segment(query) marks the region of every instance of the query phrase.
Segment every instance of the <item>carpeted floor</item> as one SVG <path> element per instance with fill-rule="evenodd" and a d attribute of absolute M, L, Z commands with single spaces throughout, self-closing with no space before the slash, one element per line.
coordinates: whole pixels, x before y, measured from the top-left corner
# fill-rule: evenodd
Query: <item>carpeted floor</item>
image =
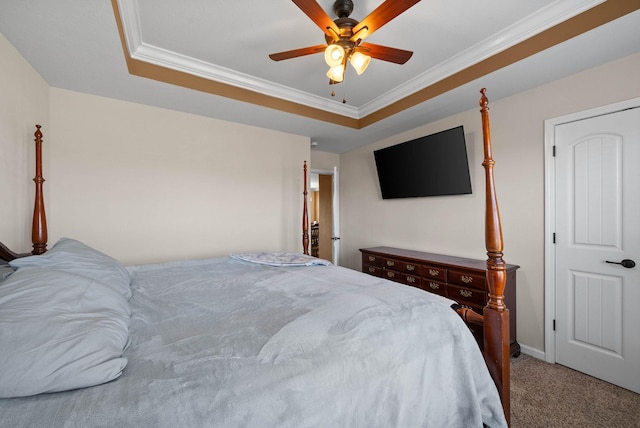
<path fill-rule="evenodd" d="M 511 359 L 511 428 L 593 427 L 612 428 L 616 427 L 633 428 L 640 428 L 640 395 L 557 364 L 550 364 L 522 353 L 520 357 Z"/>

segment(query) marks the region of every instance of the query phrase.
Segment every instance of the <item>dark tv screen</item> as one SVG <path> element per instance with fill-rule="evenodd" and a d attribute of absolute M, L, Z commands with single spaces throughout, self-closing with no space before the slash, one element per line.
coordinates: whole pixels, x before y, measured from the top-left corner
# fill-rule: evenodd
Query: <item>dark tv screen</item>
<path fill-rule="evenodd" d="M 472 193 L 465 139 L 463 126 L 454 128 L 382 149 L 374 151 L 377 172 L 383 199 L 388 199 L 467 194 Z"/>

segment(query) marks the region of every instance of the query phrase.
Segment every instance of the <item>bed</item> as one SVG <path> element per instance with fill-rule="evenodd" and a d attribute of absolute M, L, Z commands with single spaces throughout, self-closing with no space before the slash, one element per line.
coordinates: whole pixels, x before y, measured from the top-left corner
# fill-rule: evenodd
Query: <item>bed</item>
<path fill-rule="evenodd" d="M 429 426 L 440 427 L 507 426 L 509 411 L 509 352 L 508 311 L 503 302 L 504 268 L 500 222 L 494 190 L 487 100 L 483 89 L 481 101 L 485 149 L 487 196 L 486 232 L 491 300 L 481 316 L 440 296 L 340 267 L 308 255 L 308 220 L 304 198 L 301 253 L 241 253 L 219 258 L 124 267 L 112 257 L 71 238 L 62 238 L 47 251 L 47 230 L 42 193 L 41 146 L 43 137 L 39 127 L 36 132 L 36 199 L 33 221 L 33 254 L 17 254 L 0 243 L 0 257 L 10 265 L 0 266 L 0 426 L 23 427 L 55 426 L 68 427 L 118 426 L 155 427 L 400 427 Z M 485 325 L 484 357 L 463 320 Z"/>

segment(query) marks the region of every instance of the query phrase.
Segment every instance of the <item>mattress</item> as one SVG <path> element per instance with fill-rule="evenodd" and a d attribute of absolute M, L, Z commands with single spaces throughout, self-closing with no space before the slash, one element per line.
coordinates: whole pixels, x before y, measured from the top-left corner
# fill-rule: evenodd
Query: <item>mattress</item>
<path fill-rule="evenodd" d="M 445 298 L 413 288 L 337 266 L 270 266 L 227 257 L 128 267 L 132 290 L 129 345 L 123 355 L 128 362 L 120 378 L 101 385 L 76 390 L 0 400 L 0 426 L 23 427 L 338 427 L 443 427 L 506 426 L 499 397 L 473 336 Z"/>

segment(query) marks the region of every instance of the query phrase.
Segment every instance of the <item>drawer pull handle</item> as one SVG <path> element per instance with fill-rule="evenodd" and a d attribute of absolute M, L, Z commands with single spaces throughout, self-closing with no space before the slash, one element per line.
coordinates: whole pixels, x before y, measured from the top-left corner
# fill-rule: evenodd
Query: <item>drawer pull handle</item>
<path fill-rule="evenodd" d="M 411 283 L 415 283 L 416 279 L 413 277 L 407 277 L 407 282 Z"/>
<path fill-rule="evenodd" d="M 460 294 L 464 297 L 469 298 L 471 297 L 473 293 L 471 291 L 467 290 L 460 290 Z"/>
<path fill-rule="evenodd" d="M 431 282 L 429 284 L 430 288 L 436 290 L 440 288 L 439 284 Z"/>
<path fill-rule="evenodd" d="M 395 265 L 395 262 L 390 260 L 387 260 L 386 264 L 391 267 Z"/>
<path fill-rule="evenodd" d="M 435 269 L 429 269 L 429 275 L 434 276 L 438 276 L 439 274 L 439 270 Z"/>
<path fill-rule="evenodd" d="M 461 278 L 462 282 L 468 284 L 473 282 L 473 277 L 463 275 Z"/>
<path fill-rule="evenodd" d="M 369 261 L 373 261 L 372 262 L 376 260 L 376 257 L 374 256 L 368 256 Z"/>
<path fill-rule="evenodd" d="M 407 265 L 406 267 L 408 271 L 413 271 L 415 270 L 415 266 L 413 265 Z"/>
<path fill-rule="evenodd" d="M 375 272 L 375 268 L 373 267 L 369 267 L 368 269 L 370 273 L 374 273 Z"/>
<path fill-rule="evenodd" d="M 395 273 L 391 271 L 387 271 L 387 275 L 389 278 L 393 278 L 395 277 Z"/>

